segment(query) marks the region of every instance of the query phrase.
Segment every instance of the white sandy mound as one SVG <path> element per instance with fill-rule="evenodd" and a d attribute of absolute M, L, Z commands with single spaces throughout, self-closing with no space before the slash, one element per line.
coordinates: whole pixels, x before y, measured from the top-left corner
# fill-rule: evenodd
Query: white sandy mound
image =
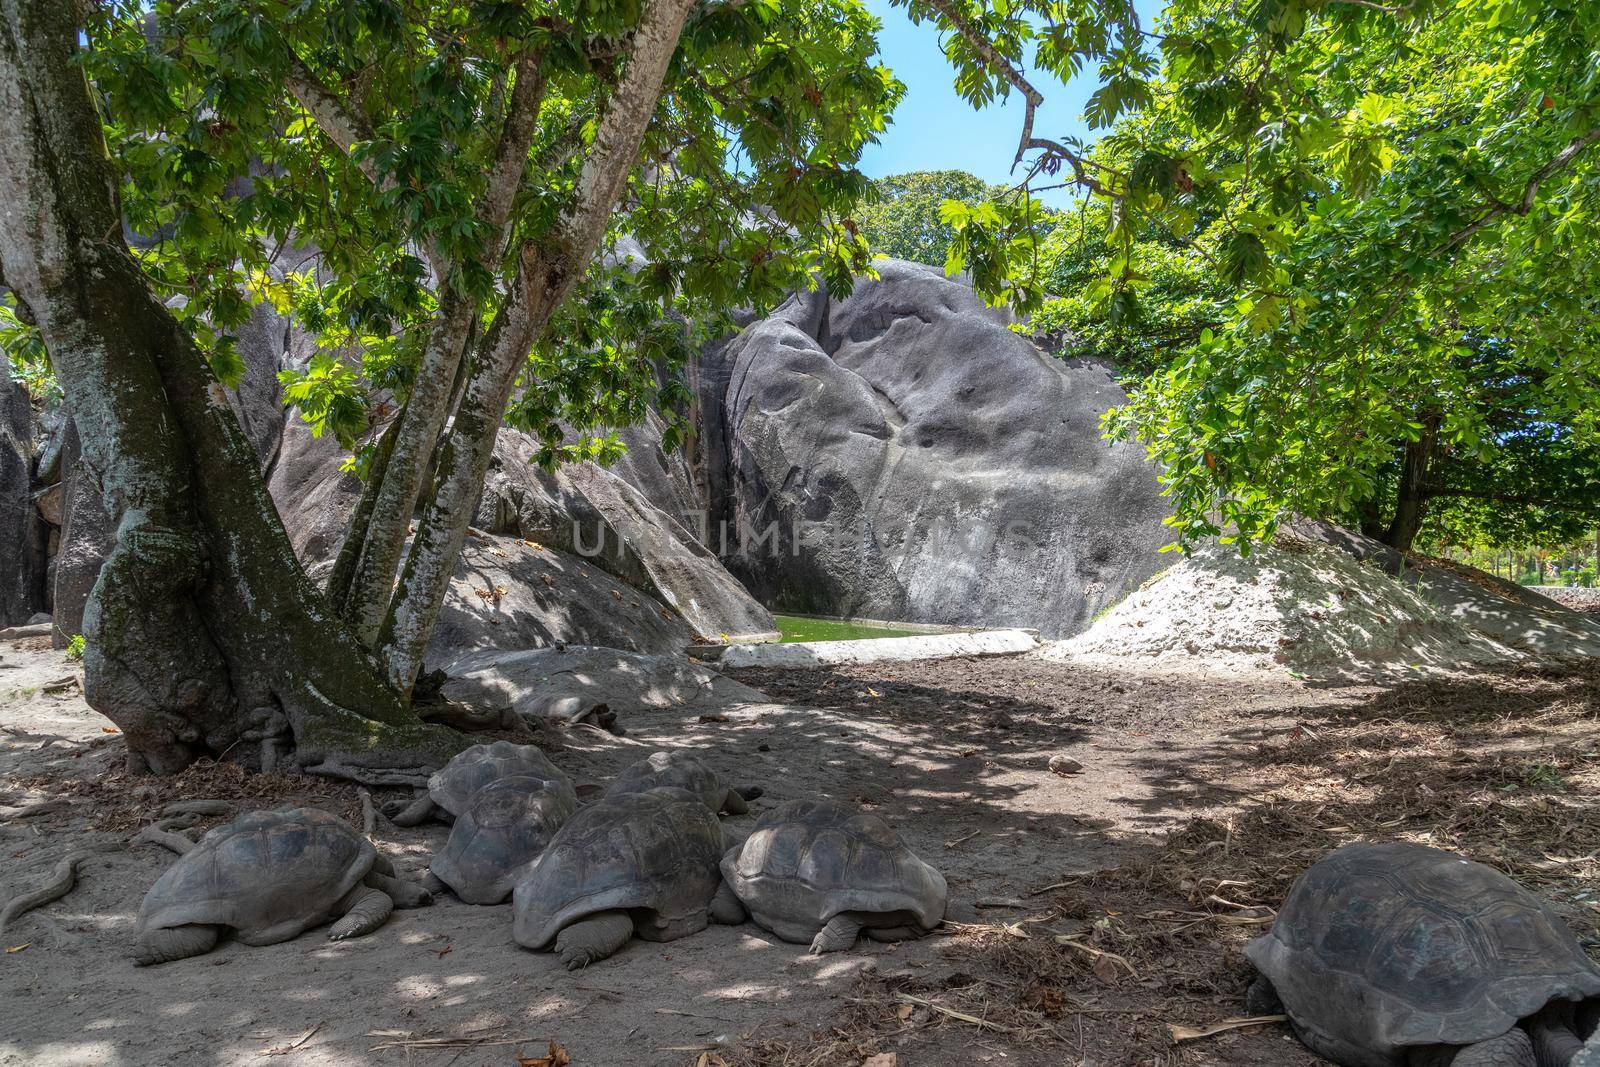
<path fill-rule="evenodd" d="M 1235 670 L 1286 669 L 1317 677 L 1368 676 L 1393 668 L 1445 669 L 1521 658 L 1522 654 L 1443 614 L 1407 585 L 1337 549 L 1283 535 L 1244 558 L 1231 546 L 1206 545 L 1160 574 L 1105 614 L 1083 635 L 1047 646 L 1040 655 L 1061 659 L 1112 659 L 1125 665 L 1134 660 L 1162 669 L 1203 667 Z"/>

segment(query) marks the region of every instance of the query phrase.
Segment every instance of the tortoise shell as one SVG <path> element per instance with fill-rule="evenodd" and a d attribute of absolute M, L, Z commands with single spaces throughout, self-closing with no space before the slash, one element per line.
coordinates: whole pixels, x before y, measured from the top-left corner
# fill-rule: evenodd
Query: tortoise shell
<path fill-rule="evenodd" d="M 681 750 L 656 752 L 622 770 L 607 791 L 607 795 L 642 792 L 653 788 L 668 787 L 681 788 L 695 795 L 713 812 L 721 811 L 729 788 L 719 775 L 692 753 Z"/>
<path fill-rule="evenodd" d="M 430 870 L 466 903 L 491 905 L 502 903 L 511 893 L 524 867 L 544 851 L 554 834 L 579 806 L 576 795 L 568 783 L 527 776 L 513 776 L 490 782 L 477 792 L 466 811 L 455 821 L 446 844 L 431 861 Z"/>
<path fill-rule="evenodd" d="M 539 949 L 550 943 L 564 926 L 597 912 L 625 908 L 633 913 L 636 934 L 650 940 L 668 940 L 704 929 L 708 922 L 707 909 L 721 882 L 717 864 L 725 846 L 721 822 L 697 797 L 681 789 L 660 789 L 608 796 L 583 809 L 566 822 L 515 887 L 513 939 L 525 947 Z"/>
<path fill-rule="evenodd" d="M 1342 847 L 1307 870 L 1294 884 L 1270 932 L 1246 946 L 1246 956 L 1273 984 L 1303 1042 L 1341 1064 L 1381 1067 L 1404 1064 L 1408 1046 L 1464 1045 L 1496 1037 L 1555 999 L 1580 1000 L 1600 994 L 1600 973 L 1561 921 L 1534 895 L 1496 870 L 1453 853 L 1408 843 L 1358 843 Z"/>
<path fill-rule="evenodd" d="M 939 872 L 917 857 L 882 819 L 835 801 L 795 800 L 763 813 L 746 842 L 729 850 L 720 864 L 725 878 L 757 923 L 788 941 L 806 942 L 840 912 L 857 912 L 878 917 L 867 926 L 933 928 L 942 922 L 948 898 L 947 882 Z"/>
<path fill-rule="evenodd" d="M 492 781 L 514 775 L 534 777 L 571 786 L 567 776 L 552 764 L 542 750 L 533 745 L 517 745 L 507 740 L 475 745 L 456 755 L 429 779 L 429 793 L 434 802 L 452 815 L 458 817 L 465 812 L 477 791 Z"/>
<path fill-rule="evenodd" d="M 338 903 L 371 869 L 377 856 L 373 844 L 340 818 L 315 808 L 287 808 L 274 811 L 250 811 L 210 831 L 157 880 L 142 902 L 138 922 L 140 932 L 194 923 L 232 927 L 238 940 L 256 946 L 284 941 L 333 918 Z"/>

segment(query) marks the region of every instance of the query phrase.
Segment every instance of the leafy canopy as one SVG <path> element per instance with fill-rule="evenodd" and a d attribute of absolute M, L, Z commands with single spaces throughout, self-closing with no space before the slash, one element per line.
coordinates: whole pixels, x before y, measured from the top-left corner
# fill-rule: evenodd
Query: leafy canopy
<path fill-rule="evenodd" d="M 1298 512 L 1381 525 L 1410 454 L 1423 474 L 1407 491 L 1434 504 L 1433 522 L 1484 536 L 1563 532 L 1600 514 L 1600 353 L 1596 353 L 1597 147 L 1600 142 L 1600 5 L 1574 0 L 1412 0 L 1391 5 L 1363 0 L 1176 0 L 1152 32 L 1125 6 L 1021 0 L 911 0 L 912 16 L 937 19 L 949 35 L 959 89 L 976 103 L 1015 92 L 1034 100 L 1028 68 L 1068 75 L 1094 67 L 1100 85 L 1086 113 L 1107 134 L 1092 151 L 1025 129 L 1018 154 L 1033 187 L 1065 180 L 1087 196 L 1085 238 L 1069 250 L 1071 228 L 1042 256 L 1019 196 L 958 237 L 952 264 L 983 265 L 973 275 L 990 297 L 1036 308 L 1051 287 L 1077 281 L 1079 289 L 1046 313 L 1150 372 L 1109 425 L 1114 433 L 1140 436 L 1162 468 L 1182 542 L 1219 535 L 1266 538 L 1285 514 Z"/>
<path fill-rule="evenodd" d="M 162 295 L 182 298 L 180 314 L 226 381 L 239 378 L 236 336 L 260 302 L 293 314 L 316 333 L 319 353 L 285 374 L 286 390 L 316 427 L 353 445 L 379 408 L 407 394 L 444 285 L 476 296 L 486 325 L 504 300 L 520 246 L 550 237 L 573 191 L 641 6 L 638 0 L 159 0 L 148 18 L 136 0 L 104 6 L 90 29 L 90 73 L 103 100 L 108 142 L 142 263 Z M 866 247 L 845 220 L 867 184 L 855 162 L 882 129 L 903 88 L 874 58 L 878 23 L 854 0 L 747 0 L 703 5 L 692 11 L 611 231 L 632 241 L 638 263 L 598 262 L 531 355 L 512 405 L 513 419 L 545 441 L 545 459 L 613 455 L 620 446 L 603 430 L 635 420 L 652 403 L 670 412 L 685 396 L 673 364 L 732 306 L 769 304 L 816 272 L 841 285 L 866 263 Z M 524 54 L 535 55 L 543 93 L 527 165 L 503 239 L 493 243 L 479 213 L 513 90 L 510 73 Z M 343 109 L 352 131 L 347 145 L 290 85 L 317 85 Z M 565 428 L 598 434 L 574 444 Z"/>

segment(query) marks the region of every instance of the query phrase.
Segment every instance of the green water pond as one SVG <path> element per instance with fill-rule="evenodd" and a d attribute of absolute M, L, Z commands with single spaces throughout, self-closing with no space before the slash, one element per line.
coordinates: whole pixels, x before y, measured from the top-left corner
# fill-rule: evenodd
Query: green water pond
<path fill-rule="evenodd" d="M 925 631 L 897 628 L 890 625 L 783 615 L 774 615 L 783 643 L 796 642 L 831 641 L 899 637 L 918 635 Z"/>

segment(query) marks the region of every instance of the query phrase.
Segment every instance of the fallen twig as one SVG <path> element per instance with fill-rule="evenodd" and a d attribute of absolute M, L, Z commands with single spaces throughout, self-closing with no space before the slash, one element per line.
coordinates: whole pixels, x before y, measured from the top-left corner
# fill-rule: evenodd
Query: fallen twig
<path fill-rule="evenodd" d="M 1138 972 L 1126 958 L 1118 954 L 1104 950 L 1085 944 L 1077 938 L 1083 935 L 1058 935 L 1054 938 L 1057 943 L 1084 953 L 1095 959 L 1104 958 L 1123 967 L 1131 977 L 1138 978 Z"/>
<path fill-rule="evenodd" d="M 1280 1014 L 1258 1016 L 1230 1018 L 1202 1027 L 1190 1027 L 1177 1024 L 1168 1024 L 1168 1028 L 1174 1043 L 1201 1039 L 1220 1033 L 1237 1029 L 1279 1023 L 1287 1021 L 1287 1015 Z"/>
<path fill-rule="evenodd" d="M 172 830 L 194 825 L 199 817 L 193 813 L 165 818 L 146 826 L 132 839 L 132 843 L 148 843 L 167 848 L 176 853 L 182 855 L 193 849 L 196 843 L 188 837 Z"/>
<path fill-rule="evenodd" d="M 276 1056 L 287 1055 L 297 1050 L 319 1031 L 323 1023 L 319 1022 L 306 1031 L 293 1041 L 286 1045 L 262 1049 L 259 1054 L 263 1056 Z"/>
<path fill-rule="evenodd" d="M 399 1037 L 373 1045 L 369 1052 L 393 1049 L 440 1049 L 486 1047 L 539 1043 L 548 1039 L 529 1036 L 510 1038 L 458 1036 L 422 1038 Z M 393 1036 L 395 1032 L 370 1031 L 368 1036 Z"/>
<path fill-rule="evenodd" d="M 359 793 L 362 815 L 362 831 L 364 835 L 370 838 L 375 831 L 377 822 L 377 812 L 370 793 L 367 789 L 360 789 Z"/>
<path fill-rule="evenodd" d="M 901 992 L 896 995 L 896 999 L 900 1002 L 924 1007 L 952 1018 L 986 1029 L 1008 1033 L 1020 1033 L 1027 1032 L 1018 1028 L 998 1023 L 949 1008 L 927 999 Z"/>

